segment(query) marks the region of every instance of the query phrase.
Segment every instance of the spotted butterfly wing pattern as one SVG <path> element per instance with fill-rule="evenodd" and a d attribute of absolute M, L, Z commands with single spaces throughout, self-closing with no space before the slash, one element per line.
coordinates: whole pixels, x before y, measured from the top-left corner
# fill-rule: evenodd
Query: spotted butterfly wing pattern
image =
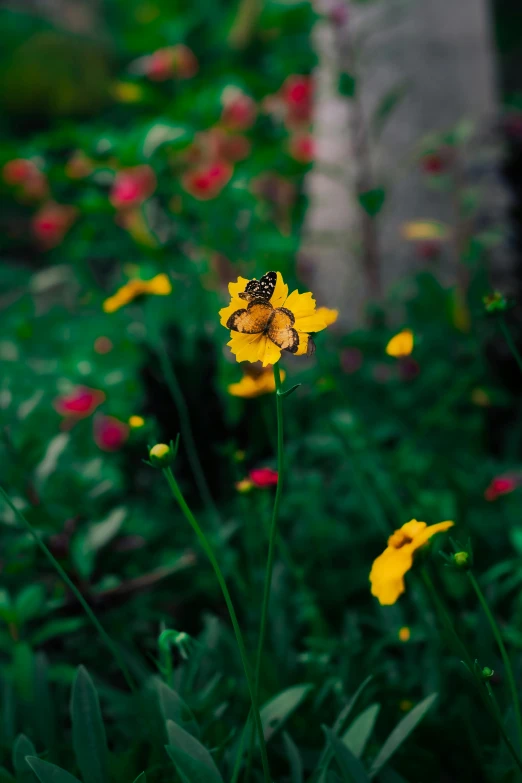
<path fill-rule="evenodd" d="M 276 344 L 281 350 L 285 350 L 291 353 L 296 353 L 299 346 L 299 334 L 293 326 L 295 322 L 295 317 L 291 311 L 283 307 L 274 309 L 272 314 L 269 318 L 266 330 L 266 333 L 270 340 Z"/>
<path fill-rule="evenodd" d="M 227 328 L 245 334 L 263 334 L 267 329 L 270 318 L 274 311 L 271 304 L 263 299 L 255 299 L 249 302 L 247 308 L 240 309 L 231 314 L 227 322 Z"/>
<path fill-rule="evenodd" d="M 274 292 L 277 279 L 277 273 L 274 271 L 270 271 L 263 275 L 259 281 L 255 279 L 248 282 L 245 288 L 245 291 L 239 294 L 240 298 L 251 301 L 255 299 L 262 299 L 269 301 Z"/>

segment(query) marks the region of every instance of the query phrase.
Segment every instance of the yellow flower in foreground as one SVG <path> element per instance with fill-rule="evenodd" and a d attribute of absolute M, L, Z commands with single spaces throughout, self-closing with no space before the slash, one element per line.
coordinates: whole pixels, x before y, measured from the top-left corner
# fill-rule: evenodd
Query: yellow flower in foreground
<path fill-rule="evenodd" d="M 279 272 L 269 272 L 258 281 L 252 281 L 239 277 L 236 282 L 228 284 L 231 297 L 231 303 L 219 312 L 221 324 L 231 330 L 231 340 L 227 343 L 238 362 L 248 361 L 252 362 L 261 361 L 263 368 L 280 360 L 282 349 L 297 355 L 307 354 L 310 342 L 310 334 L 323 330 L 327 325 L 325 318 L 320 314 L 311 293 L 301 294 L 296 290 L 288 295 L 288 288 Z"/>
<path fill-rule="evenodd" d="M 271 366 L 262 369 L 250 364 L 247 368 L 243 377 L 239 382 L 228 385 L 228 392 L 233 396 L 248 398 L 253 398 L 266 394 L 275 392 L 275 381 L 273 372 Z M 281 370 L 281 380 L 285 379 L 285 373 Z"/>
<path fill-rule="evenodd" d="M 428 527 L 425 522 L 421 522 L 414 519 L 405 524 L 388 538 L 388 545 L 384 552 L 374 561 L 370 574 L 371 592 L 379 601 L 383 605 L 391 605 L 395 603 L 401 594 L 405 591 L 404 576 L 412 568 L 414 552 L 425 545 L 434 534 L 448 530 L 455 523 L 451 521 L 444 521 Z"/>
<path fill-rule="evenodd" d="M 172 287 L 168 275 L 164 273 L 160 273 L 150 280 L 143 280 L 139 278 L 133 278 L 115 292 L 115 294 L 105 300 L 103 304 L 103 310 L 107 313 L 111 313 L 116 311 L 123 307 L 138 297 L 145 294 L 158 295 L 167 295 L 171 293 Z"/>
<path fill-rule="evenodd" d="M 393 337 L 391 339 L 388 343 L 385 350 L 388 355 L 399 358 L 410 355 L 413 352 L 414 340 L 413 332 L 409 329 L 404 329 Z"/>

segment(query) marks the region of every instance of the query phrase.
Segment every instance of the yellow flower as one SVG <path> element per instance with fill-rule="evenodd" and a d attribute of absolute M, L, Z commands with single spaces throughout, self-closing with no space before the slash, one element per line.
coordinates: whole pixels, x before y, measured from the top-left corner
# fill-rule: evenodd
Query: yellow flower
<path fill-rule="evenodd" d="M 410 355 L 413 351 L 414 341 L 413 332 L 409 329 L 404 329 L 393 337 L 388 342 L 385 350 L 388 355 L 399 358 Z"/>
<path fill-rule="evenodd" d="M 116 311 L 128 304 L 139 296 L 147 294 L 156 295 L 167 295 L 171 293 L 172 287 L 168 275 L 164 273 L 160 273 L 150 280 L 143 280 L 139 278 L 133 278 L 115 292 L 115 294 L 105 300 L 103 304 L 103 310 L 107 313 L 111 313 Z"/>
<path fill-rule="evenodd" d="M 408 699 L 404 699 L 399 702 L 399 709 L 403 712 L 408 712 L 413 708 L 414 704 L 414 702 Z"/>
<path fill-rule="evenodd" d="M 290 311 L 295 320 L 291 327 L 297 332 L 298 346 L 295 355 L 307 354 L 310 334 L 326 329 L 327 323 L 316 308 L 316 304 L 311 293 L 300 294 L 296 289 L 289 296 L 287 287 L 278 271 L 274 290 L 269 300 L 274 309 L 283 307 Z M 258 333 L 249 334 L 232 331 L 228 345 L 238 362 L 248 361 L 252 362 L 261 361 L 264 368 L 277 362 L 281 357 L 282 349 L 265 333 L 265 329 Z M 221 325 L 227 327 L 228 318 L 236 311 L 247 307 L 247 302 L 238 295 L 244 291 L 249 280 L 239 277 L 236 282 L 228 284 L 231 297 L 231 301 L 229 305 L 219 311 Z"/>
<path fill-rule="evenodd" d="M 270 367 L 259 369 L 254 365 L 248 366 L 243 377 L 239 382 L 228 385 L 228 392 L 233 396 L 248 398 L 252 398 L 260 396 L 264 394 L 273 393 L 275 390 L 275 381 L 272 368 Z M 281 380 L 285 379 L 285 373 L 281 370 Z"/>
<path fill-rule="evenodd" d="M 420 220 L 403 223 L 401 231 L 403 237 L 408 240 L 444 240 L 448 238 L 450 234 L 450 228 L 443 223 L 433 220 Z"/>
<path fill-rule="evenodd" d="M 434 525 L 428 526 L 423 522 L 413 519 L 394 532 L 388 539 L 388 546 L 382 554 L 375 559 L 370 573 L 371 593 L 378 598 L 381 605 L 391 605 L 395 603 L 401 594 L 405 591 L 404 576 L 412 568 L 414 552 L 425 545 L 434 534 L 448 530 L 455 523 L 451 521 L 444 521 Z"/>
<path fill-rule="evenodd" d="M 111 88 L 111 92 L 114 99 L 121 103 L 126 103 L 130 104 L 140 102 L 143 96 L 143 90 L 141 86 L 132 82 L 128 82 L 116 81 Z"/>
<path fill-rule="evenodd" d="M 398 637 L 401 642 L 408 642 L 411 636 L 411 632 L 409 628 L 410 627 L 405 626 L 401 627 L 398 633 Z"/>
<path fill-rule="evenodd" d="M 235 483 L 235 486 L 237 491 L 242 494 L 248 493 L 254 486 L 253 482 L 249 478 L 245 478 Z"/>
<path fill-rule="evenodd" d="M 476 405 L 482 407 L 487 407 L 491 405 L 491 400 L 489 396 L 485 390 L 478 387 L 473 389 L 471 395 L 471 401 Z"/>
<path fill-rule="evenodd" d="M 131 428 L 140 428 L 144 426 L 145 424 L 145 419 L 142 417 L 138 415 L 133 415 L 129 417 L 128 423 Z"/>
<path fill-rule="evenodd" d="M 339 312 L 338 310 L 325 307 L 321 307 L 316 309 L 316 315 L 321 318 L 325 322 L 326 326 L 330 326 L 338 320 Z"/>

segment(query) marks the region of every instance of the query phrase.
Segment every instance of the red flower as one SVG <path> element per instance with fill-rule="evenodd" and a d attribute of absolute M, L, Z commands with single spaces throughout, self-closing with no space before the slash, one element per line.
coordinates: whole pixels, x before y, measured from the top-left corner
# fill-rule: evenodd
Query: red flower
<path fill-rule="evenodd" d="M 256 119 L 257 109 L 255 101 L 249 96 L 236 87 L 227 87 L 224 91 L 222 97 L 223 110 L 221 116 L 221 122 L 227 129 L 235 131 L 244 131 L 252 127 Z"/>
<path fill-rule="evenodd" d="M 313 103 L 313 82 L 311 77 L 302 75 L 290 75 L 285 81 L 281 89 L 281 95 L 287 111 L 287 123 L 290 127 L 299 124 L 307 124 L 311 123 Z"/>
<path fill-rule="evenodd" d="M 76 386 L 70 394 L 60 396 L 55 399 L 53 404 L 56 410 L 60 415 L 77 419 L 81 419 L 89 416 L 99 405 L 105 401 L 105 395 L 103 391 L 83 386 Z"/>
<path fill-rule="evenodd" d="M 113 452 L 119 450 L 127 440 L 129 435 L 129 426 L 115 417 L 102 415 L 95 416 L 94 423 L 94 440 L 97 446 L 104 451 Z"/>
<path fill-rule="evenodd" d="M 499 496 L 510 493 L 516 489 L 520 482 L 515 477 L 506 475 L 495 477 L 485 491 L 484 496 L 487 501 L 495 501 Z"/>
<path fill-rule="evenodd" d="M 277 485 L 278 481 L 278 472 L 270 468 L 259 468 L 250 471 L 249 475 L 250 479 L 255 486 L 261 488 Z"/>
<path fill-rule="evenodd" d="M 289 145 L 289 153 L 295 160 L 301 163 L 307 164 L 314 160 L 315 153 L 315 144 L 313 136 L 308 133 L 304 134 L 295 134 L 290 138 Z"/>
<path fill-rule="evenodd" d="M 182 178 L 182 184 L 185 190 L 191 195 L 199 200 L 209 200 L 215 198 L 221 191 L 232 177 L 233 171 L 231 164 L 223 160 L 220 160 L 199 166 L 185 173 Z"/>
<path fill-rule="evenodd" d="M 447 170 L 451 160 L 451 150 L 448 148 L 441 148 L 436 152 L 428 153 L 422 156 L 420 162 L 421 167 L 424 173 L 431 175 L 438 175 L 443 173 Z"/>
<path fill-rule="evenodd" d="M 140 204 L 152 195 L 156 187 L 156 177 L 152 168 L 147 165 L 142 165 L 123 170 L 117 173 L 116 177 L 112 186 L 109 198 L 112 205 L 117 209 L 122 209 L 134 207 Z"/>
<path fill-rule="evenodd" d="M 32 230 L 34 235 L 40 243 L 46 249 L 50 249 L 60 244 L 69 229 L 76 219 L 77 213 L 77 208 L 67 205 L 61 205 L 54 202 L 46 202 L 33 217 L 32 222 Z"/>
<path fill-rule="evenodd" d="M 192 50 L 183 44 L 158 49 L 150 55 L 139 58 L 132 63 L 130 67 L 131 72 L 143 74 L 153 81 L 165 81 L 172 78 L 184 79 L 193 77 L 199 69 L 198 61 Z"/>
<path fill-rule="evenodd" d="M 419 257 L 426 260 L 432 260 L 440 256 L 442 245 L 441 241 L 437 240 L 422 240 L 416 243 L 416 252 Z"/>
<path fill-rule="evenodd" d="M 15 159 L 6 163 L 3 168 L 2 175 L 6 184 L 19 187 L 22 195 L 28 198 L 37 200 L 43 198 L 47 195 L 48 189 L 47 178 L 39 168 L 30 160 L 26 159 Z"/>

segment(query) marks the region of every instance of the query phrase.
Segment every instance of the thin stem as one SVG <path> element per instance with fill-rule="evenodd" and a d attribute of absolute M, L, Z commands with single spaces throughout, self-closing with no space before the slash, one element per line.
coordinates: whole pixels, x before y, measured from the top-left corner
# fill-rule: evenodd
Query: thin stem
<path fill-rule="evenodd" d="M 252 704 L 253 716 L 259 739 L 265 783 L 271 783 L 271 779 L 263 730 L 254 685 L 251 674 L 244 642 L 232 600 L 224 577 L 207 537 L 189 508 L 169 467 L 162 471 L 177 502 L 196 535 L 212 566 L 223 595 L 230 616 L 243 667 Z"/>
<path fill-rule="evenodd" d="M 237 783 L 241 769 L 241 763 L 243 754 L 243 750 L 248 730 L 249 725 L 256 725 L 250 723 L 251 713 L 252 715 L 252 709 L 251 709 L 246 723 L 241 734 L 239 745 L 237 750 L 235 763 L 231 780 L 231 783 Z"/>
<path fill-rule="evenodd" d="M 507 323 L 503 314 L 500 314 L 498 319 L 500 326 L 500 328 L 504 336 L 510 350 L 516 361 L 519 368 L 522 373 L 522 358 L 516 346 Z"/>
<path fill-rule="evenodd" d="M 2 487 L 0 487 L 0 494 L 19 520 L 23 523 L 37 544 L 56 570 L 61 578 L 75 596 L 99 634 L 102 639 L 114 657 L 131 691 L 135 691 L 135 684 L 117 648 L 95 615 L 88 603 L 62 567 L 42 540 L 31 524 L 22 513 L 13 503 L 10 498 Z"/>
<path fill-rule="evenodd" d="M 509 737 L 506 733 L 498 706 L 488 683 L 486 683 L 487 696 L 484 689 L 484 683 L 478 675 L 475 663 L 456 631 L 451 618 L 433 583 L 425 566 L 422 566 L 421 573 L 423 580 L 434 603 L 442 623 L 452 639 L 456 649 L 466 665 L 481 698 L 487 710 L 494 721 L 502 737 L 518 768 L 522 772 L 522 762 Z"/>
<path fill-rule="evenodd" d="M 519 742 L 519 748 L 522 748 L 522 716 L 519 696 L 513 671 L 510 659 L 505 646 L 497 623 L 491 611 L 483 593 L 472 571 L 466 571 L 469 580 L 487 618 L 501 654 L 513 702 L 517 727 Z"/>
<path fill-rule="evenodd" d="M 186 402 L 171 361 L 163 341 L 160 337 L 155 345 L 162 372 L 177 410 L 181 434 L 186 450 L 189 463 L 199 494 L 215 523 L 219 522 L 219 514 L 209 489 L 199 457 L 192 430 L 189 413 Z"/>
<path fill-rule="evenodd" d="M 276 362 L 273 367 L 276 392 L 277 434 L 277 456 L 278 478 L 269 533 L 269 544 L 265 575 L 260 629 L 256 659 L 255 676 L 255 686 L 256 702 L 259 702 L 261 664 L 265 638 L 273 573 L 274 559 L 277 539 L 279 511 L 282 493 L 284 473 L 283 406 L 282 385 L 279 366 Z M 253 731 L 251 732 L 247 770 L 245 778 L 247 783 L 250 777 L 253 751 Z"/>

